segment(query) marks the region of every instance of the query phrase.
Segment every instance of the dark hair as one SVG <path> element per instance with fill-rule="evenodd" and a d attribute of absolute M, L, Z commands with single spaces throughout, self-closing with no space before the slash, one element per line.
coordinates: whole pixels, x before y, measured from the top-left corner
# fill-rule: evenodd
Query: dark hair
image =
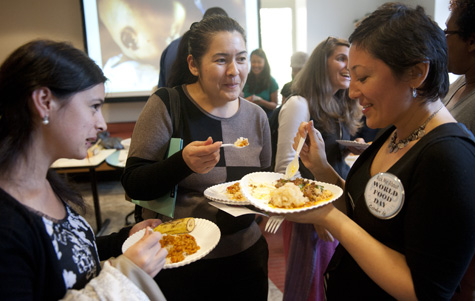
<path fill-rule="evenodd" d="M 250 57 L 255 55 L 261 58 L 265 61 L 264 67 L 261 73 L 257 75 L 252 72 L 249 72 L 246 84 L 247 84 L 249 93 L 254 94 L 258 93 L 265 90 L 270 88 L 271 82 L 271 73 L 270 66 L 265 53 L 262 48 L 259 48 L 253 51 L 252 50 Z"/>
<path fill-rule="evenodd" d="M 458 17 L 455 23 L 456 23 L 458 27 L 458 31 L 460 31 L 459 36 L 465 41 L 473 37 L 475 30 L 475 1 L 471 0 L 451 0 L 450 3 L 450 7 L 449 7 L 452 12 L 456 11 Z"/>
<path fill-rule="evenodd" d="M 199 79 L 190 72 L 187 62 L 188 55 L 192 55 L 198 67 L 200 67 L 202 58 L 207 52 L 212 39 L 217 33 L 225 31 L 228 32 L 238 31 L 241 35 L 246 43 L 246 38 L 244 29 L 234 19 L 221 15 L 213 15 L 191 25 L 190 30 L 184 34 L 180 42 L 176 60 L 175 61 L 172 68 L 172 72 L 167 82 L 167 86 L 171 87 L 183 84 L 191 84 L 196 82 Z"/>
<path fill-rule="evenodd" d="M 171 88 L 187 83 L 191 83 L 196 81 L 196 78 L 189 70 L 187 59 L 188 53 L 188 47 L 190 31 L 186 31 L 182 36 L 177 50 L 177 54 L 174 62 L 172 66 L 171 71 L 166 82 L 166 86 Z"/>
<path fill-rule="evenodd" d="M 43 87 L 49 88 L 54 96 L 63 103 L 67 103 L 74 94 L 88 89 L 98 84 L 106 82 L 106 78 L 100 68 L 83 52 L 64 42 L 56 42 L 48 40 L 35 40 L 20 47 L 11 54 L 4 62 L 0 68 L 0 168 L 4 174 L 9 172 L 20 156 L 27 156 L 26 151 L 31 141 L 34 130 L 40 123 L 40 119 L 32 108 L 31 97 L 34 90 Z M 63 190 L 60 183 L 51 183 L 54 189 Z M 50 172 L 47 179 L 51 178 Z"/>
<path fill-rule="evenodd" d="M 214 15 L 220 15 L 228 17 L 228 15 L 225 10 L 220 7 L 211 7 L 206 10 L 203 16 L 203 19 Z"/>
<path fill-rule="evenodd" d="M 313 119 L 318 121 L 322 128 L 329 133 L 334 133 L 338 130 L 335 125 L 335 121 L 341 121 L 348 129 L 351 135 L 355 134 L 361 125 L 359 121 L 361 118 L 361 109 L 356 101 L 349 99 L 348 94 L 348 89 L 340 89 L 334 94 L 328 71 L 328 58 L 332 56 L 337 47 L 341 46 L 350 47 L 349 41 L 333 37 L 329 37 L 315 48 L 302 69 L 296 76 L 292 83 L 291 92 L 299 95 L 306 99 L 309 107 L 310 114 Z"/>
<path fill-rule="evenodd" d="M 434 101 L 447 95 L 449 83 L 447 67 L 447 47 L 445 35 L 438 25 L 426 15 L 423 8 L 419 6 L 415 9 L 411 8 L 399 3 L 385 3 L 362 21 L 349 38 L 350 42 L 372 54 L 375 58 L 379 59 L 389 66 L 393 73 L 399 78 L 403 78 L 407 70 L 417 64 L 426 61 L 430 63 L 429 72 L 425 81 L 417 90 L 417 94 L 423 97 L 428 101 Z"/>

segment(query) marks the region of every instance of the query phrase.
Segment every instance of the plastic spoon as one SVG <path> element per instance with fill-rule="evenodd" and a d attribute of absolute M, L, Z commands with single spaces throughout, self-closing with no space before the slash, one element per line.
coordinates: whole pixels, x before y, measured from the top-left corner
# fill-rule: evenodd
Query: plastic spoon
<path fill-rule="evenodd" d="M 247 145 L 241 146 L 237 146 L 233 144 L 222 144 L 221 147 L 232 147 L 240 149 L 243 148 L 247 147 Z"/>

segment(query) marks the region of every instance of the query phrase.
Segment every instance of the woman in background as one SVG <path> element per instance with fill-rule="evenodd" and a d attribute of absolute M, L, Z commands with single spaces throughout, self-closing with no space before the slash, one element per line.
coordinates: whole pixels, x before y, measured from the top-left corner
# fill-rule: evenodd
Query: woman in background
<path fill-rule="evenodd" d="M 452 0 L 449 7 L 451 12 L 446 22 L 446 28 L 445 33 L 448 49 L 448 71 L 455 74 L 460 75 L 456 81 L 450 85 L 449 90 L 443 101 L 447 108 L 457 121 L 465 124 L 470 131 L 475 134 L 475 31 L 475 1 L 471 0 Z M 471 263 L 464 277 L 461 282 L 460 291 L 455 294 L 453 300 L 473 300 L 475 291 L 475 259 L 472 259 Z"/>
<path fill-rule="evenodd" d="M 296 76 L 292 84 L 292 91 L 295 95 L 290 97 L 282 107 L 279 116 L 279 126 L 276 159 L 276 172 L 285 173 L 286 167 L 294 158 L 295 152 L 292 147 L 294 137 L 301 123 L 313 120 L 315 125 L 322 133 L 325 144 L 325 150 L 329 163 L 341 177 L 345 178 L 350 168 L 345 162 L 345 158 L 349 152 L 345 147 L 338 144 L 336 140 L 348 140 L 358 129 L 361 112 L 358 103 L 348 98 L 348 88 L 350 81 L 348 66 L 348 59 L 349 43 L 345 40 L 329 37 L 317 46 L 302 69 Z M 338 243 L 329 237 L 325 230 L 320 228 L 315 228 L 311 225 L 296 224 L 284 220 L 283 230 L 284 236 L 284 248 L 287 261 L 286 279 L 284 294 L 284 300 L 323 300 L 323 274 Z M 313 179 L 313 175 L 302 165 L 297 176 Z"/>
<path fill-rule="evenodd" d="M 193 217 L 207 219 L 217 224 L 221 232 L 220 242 L 205 258 L 182 267 L 164 270 L 156 279 L 167 298 L 173 300 L 267 300 L 268 286 L 267 266 L 268 262 L 268 246 L 253 215 L 233 216 L 210 205 L 203 193 L 210 186 L 240 179 L 246 174 L 270 167 L 270 131 L 267 117 L 261 108 L 239 97 L 248 74 L 248 62 L 244 29 L 234 20 L 224 16 L 212 16 L 192 25 L 180 44 L 186 43 L 189 52 L 186 58 L 179 54 L 177 59 L 186 59 L 187 63 L 177 74 L 185 75 L 178 79 L 170 78 L 170 82 L 182 84 L 174 88 L 179 93 L 180 117 L 179 135 L 183 140 L 184 149 L 164 160 L 169 141 L 173 134 L 173 126 L 169 111 L 170 101 L 166 89 L 160 89 L 150 97 L 135 126 L 126 167 L 122 179 L 122 183 L 128 195 L 134 199 L 152 200 L 169 192 L 171 188 L 178 184 L 174 218 Z M 232 143 L 241 137 L 247 137 L 250 145 L 243 149 L 221 148 L 221 143 Z M 144 217 L 153 216 L 148 212 L 144 212 Z"/>
<path fill-rule="evenodd" d="M 251 71 L 248 76 L 246 83 L 243 90 L 243 94 L 245 99 L 258 105 L 263 108 L 269 118 L 271 115 L 273 110 L 277 107 L 278 89 L 278 85 L 274 78 L 271 75 L 270 66 L 265 53 L 262 49 L 256 49 L 251 54 Z"/>
<path fill-rule="evenodd" d="M 466 125 L 469 130 L 475 133 L 475 120 L 474 116 L 475 110 L 475 2 L 466 0 L 451 0 L 450 5 L 451 13 L 446 23 L 447 28 L 445 32 L 448 48 L 448 71 L 461 76 L 450 86 L 449 91 L 444 100 L 444 103 L 456 120 Z"/>
<path fill-rule="evenodd" d="M 124 299 L 132 297 L 138 300 L 156 299 L 163 300 L 163 295 L 152 279 L 164 265 L 167 251 L 160 246 L 161 234 L 147 231 L 144 237 L 121 255 L 120 247 L 129 235 L 147 227 L 155 227 L 160 221 L 150 220 L 122 230 L 118 233 L 97 239 L 97 246 L 92 228 L 71 206 L 85 209 L 82 197 L 67 186 L 50 167 L 53 162 L 60 158 L 82 159 L 86 157 L 88 148 L 94 144 L 98 132 L 107 130 L 101 111 L 105 96 L 104 84 L 106 80 L 100 68 L 84 53 L 68 44 L 44 40 L 38 40 L 23 45 L 11 54 L 0 67 L 0 167 L 0 218 L 2 222 L 0 226 L 0 294 L 3 299 L 20 300 L 49 300 L 86 298 L 97 299 Z M 100 260 L 105 260 L 105 254 L 120 257 L 107 261 L 101 269 Z"/>
<path fill-rule="evenodd" d="M 344 181 L 327 162 L 321 133 L 313 127 L 312 122 L 301 124 L 294 146 L 300 137 L 308 137 L 300 156 L 304 164 L 318 180 L 339 185 L 345 192 L 335 204 L 340 210 L 332 204 L 287 217 L 295 221 L 317 225 L 325 228 L 340 242 L 325 275 L 327 300 L 447 300 L 452 297 L 475 252 L 475 204 L 473 200 L 475 185 L 470 185 L 475 177 L 475 138 L 462 123 L 457 123 L 440 100 L 447 92 L 449 84 L 447 69 L 447 46 L 444 33 L 424 12 L 422 7 L 413 9 L 398 3 L 389 3 L 382 6 L 362 21 L 350 37 L 349 67 L 351 79 L 348 96 L 359 101 L 369 127 L 385 129 L 381 135 L 360 155 Z"/>

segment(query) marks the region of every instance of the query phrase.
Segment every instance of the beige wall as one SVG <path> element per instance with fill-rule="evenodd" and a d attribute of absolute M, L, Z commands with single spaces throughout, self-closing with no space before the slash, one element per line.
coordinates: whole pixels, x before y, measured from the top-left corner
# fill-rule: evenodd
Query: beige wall
<path fill-rule="evenodd" d="M 39 38 L 46 38 L 56 40 L 63 40 L 71 42 L 75 47 L 84 50 L 83 32 L 80 0 L 0 0 L 0 61 L 3 62 L 10 53 L 23 44 L 31 40 Z M 130 103 L 106 103 L 103 110 L 104 117 L 107 122 L 118 122 L 135 121 L 143 108 L 144 102 L 132 102 Z"/>
<path fill-rule="evenodd" d="M 47 38 L 57 40 L 65 40 L 69 41 L 77 48 L 84 49 L 82 24 L 79 0 L 2 0 L 0 3 L 0 59 L 2 61 L 15 49 L 26 42 L 38 38 Z"/>

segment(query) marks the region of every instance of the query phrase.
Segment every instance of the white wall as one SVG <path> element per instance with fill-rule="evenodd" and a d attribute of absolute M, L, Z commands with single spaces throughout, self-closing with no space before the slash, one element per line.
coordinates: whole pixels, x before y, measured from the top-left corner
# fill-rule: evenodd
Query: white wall
<path fill-rule="evenodd" d="M 354 28 L 355 22 L 374 10 L 386 1 L 382 0 L 360 0 L 356 1 L 348 0 L 307 0 L 307 52 L 311 53 L 318 44 L 329 36 L 333 36 L 348 39 Z"/>
<path fill-rule="evenodd" d="M 326 0 L 306 0 L 307 8 L 307 52 L 309 53 L 323 40 L 330 36 L 334 36 L 344 38 L 348 38 L 354 28 L 354 22 L 375 10 L 381 5 L 387 2 L 387 0 L 334 0 L 330 1 Z M 448 6 L 450 0 L 401 0 L 399 1 L 411 6 L 419 5 L 423 7 L 428 15 L 432 16 L 441 28 L 445 28 L 445 21 L 449 13 Z M 304 0 L 295 0 L 297 3 Z"/>

